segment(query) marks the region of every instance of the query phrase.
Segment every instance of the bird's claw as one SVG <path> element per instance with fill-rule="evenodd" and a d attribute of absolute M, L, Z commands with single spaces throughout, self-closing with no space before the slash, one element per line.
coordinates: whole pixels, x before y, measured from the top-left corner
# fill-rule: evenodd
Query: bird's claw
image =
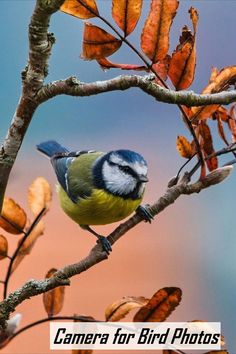
<path fill-rule="evenodd" d="M 154 218 L 152 214 L 150 213 L 149 209 L 149 205 L 141 205 L 136 209 L 136 213 L 143 219 L 147 222 L 151 223 Z"/>
<path fill-rule="evenodd" d="M 100 243 L 101 244 L 103 249 L 107 254 L 108 256 L 111 251 L 112 251 L 112 247 L 111 244 L 107 238 L 103 236 L 99 236 L 97 242 L 98 243 Z"/>

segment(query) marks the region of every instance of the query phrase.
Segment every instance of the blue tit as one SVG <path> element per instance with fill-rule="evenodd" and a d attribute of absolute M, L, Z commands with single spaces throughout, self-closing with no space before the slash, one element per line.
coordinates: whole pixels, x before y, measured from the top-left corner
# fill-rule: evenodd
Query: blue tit
<path fill-rule="evenodd" d="M 128 150 L 117 150 L 106 153 L 98 151 L 82 151 L 70 152 L 55 141 L 47 141 L 36 146 L 38 150 L 48 156 L 50 159 L 58 180 L 57 190 L 61 206 L 66 214 L 83 228 L 89 231 L 98 238 L 102 245 L 104 250 L 109 254 L 111 250 L 111 246 L 107 238 L 96 233 L 89 225 L 103 225 L 119 221 L 125 218 L 135 211 L 138 211 L 143 218 L 150 222 L 152 217 L 145 207 L 140 206 L 144 193 L 146 182 L 148 182 L 147 173 L 147 163 L 141 155 L 135 152 Z"/>

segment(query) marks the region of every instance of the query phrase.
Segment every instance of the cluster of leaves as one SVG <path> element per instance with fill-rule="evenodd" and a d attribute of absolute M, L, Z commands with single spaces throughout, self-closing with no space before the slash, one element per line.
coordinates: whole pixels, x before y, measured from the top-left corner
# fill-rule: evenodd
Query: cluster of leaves
<path fill-rule="evenodd" d="M 196 63 L 196 39 L 198 20 L 197 10 L 192 7 L 189 10 L 190 18 L 192 22 L 193 32 L 185 25 L 182 29 L 178 44 L 172 54 L 169 54 L 169 39 L 171 27 L 179 5 L 179 0 L 151 0 L 150 5 L 150 10 L 141 33 L 141 50 L 136 49 L 127 38 L 134 30 L 140 18 L 142 11 L 142 0 L 112 0 L 112 16 L 117 28 L 101 15 L 95 0 L 65 0 L 60 10 L 83 20 L 97 17 L 112 29 L 116 36 L 109 33 L 103 29 L 88 22 L 84 23 L 82 58 L 86 60 L 96 60 L 103 69 L 119 68 L 123 70 L 136 70 L 155 73 L 156 77 L 156 83 L 168 89 L 167 78 L 171 81 L 176 90 L 183 90 L 189 88 L 194 79 Z M 217 156 L 212 156 L 215 152 L 210 128 L 206 120 L 212 118 L 217 120 L 219 133 L 225 144 L 229 144 L 224 132 L 223 123 L 226 123 L 235 141 L 236 124 L 233 106 L 228 112 L 224 107 L 217 105 L 211 105 L 204 107 L 179 107 L 182 113 L 189 122 L 195 135 L 192 143 L 182 136 L 177 136 L 177 149 L 182 157 L 189 159 L 200 152 L 205 158 L 207 167 L 211 171 L 218 167 Z M 209 83 L 202 93 L 207 94 L 220 92 L 227 89 L 236 82 L 236 66 L 223 68 L 220 72 L 214 67 Z M 112 62 L 106 58 L 118 51 L 123 43 L 129 46 L 138 56 L 143 64 L 122 64 Z M 202 177 L 205 177 L 205 165 L 202 161 Z M 196 139 L 199 143 L 196 147 Z"/>
<path fill-rule="evenodd" d="M 42 235 L 45 227 L 43 220 L 39 220 L 31 222 L 28 218 L 26 213 L 23 208 L 10 198 L 4 198 L 2 212 L 0 218 L 0 227 L 10 234 L 17 235 L 24 234 L 18 242 L 17 252 L 14 256 L 14 261 L 11 267 L 11 273 L 16 269 L 26 255 L 29 255 L 38 237 Z M 44 215 L 48 210 L 52 195 L 50 186 L 46 180 L 42 177 L 37 177 L 29 187 L 28 196 L 28 202 L 33 215 L 37 218 L 39 214 L 43 211 Z M 6 236 L 0 234 L 0 259 L 8 258 L 13 259 L 8 254 L 8 242 Z"/>
<path fill-rule="evenodd" d="M 118 322 L 129 314 L 133 309 L 139 309 L 136 313 L 133 318 L 134 322 L 164 322 L 180 303 L 182 295 L 181 289 L 176 287 L 166 287 L 157 291 L 150 299 L 140 296 L 141 297 L 129 296 L 124 297 L 121 299 L 116 301 L 108 306 L 105 310 L 105 320 L 112 322 Z M 73 350 L 71 354 L 90 354 L 94 351 L 90 350 Z M 216 351 L 205 353 L 206 354 L 227 354 L 228 352 L 224 350 L 220 351 Z M 163 350 L 163 354 L 178 354 L 178 351 L 168 350 Z M 200 327 L 202 321 L 193 321 L 198 322 Z M 222 338 L 222 345 L 224 344 L 223 337 Z"/>
<path fill-rule="evenodd" d="M 9 262 L 4 280 L 1 281 L 4 287 L 3 296 L 5 299 L 7 295 L 7 289 L 10 278 L 12 274 L 23 260 L 26 255 L 29 255 L 38 238 L 44 233 L 45 225 L 42 218 L 49 209 L 49 207 L 52 195 L 51 189 L 47 181 L 42 177 L 37 177 L 29 187 L 28 194 L 28 201 L 30 209 L 34 217 L 34 222 L 30 221 L 24 209 L 11 198 L 4 198 L 4 201 L 2 211 L 0 218 L 0 227 L 8 233 L 12 235 L 23 235 L 19 240 L 15 250 L 11 256 L 9 255 L 8 244 L 8 238 L 4 235 L 0 234 L 0 260 L 8 258 Z M 17 313 L 12 319 L 8 321 L 7 330 L 0 334 L 0 349 L 7 345 L 11 337 L 18 327 L 21 315 Z"/>

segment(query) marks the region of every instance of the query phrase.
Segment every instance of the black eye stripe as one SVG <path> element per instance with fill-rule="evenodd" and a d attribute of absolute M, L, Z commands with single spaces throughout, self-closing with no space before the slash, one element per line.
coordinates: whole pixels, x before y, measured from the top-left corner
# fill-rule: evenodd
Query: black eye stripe
<path fill-rule="evenodd" d="M 120 165 L 111 161 L 109 161 L 109 164 L 112 166 L 116 166 L 123 172 L 132 176 L 137 179 L 138 178 L 138 174 L 129 166 L 126 166 Z"/>
<path fill-rule="evenodd" d="M 124 166 L 120 165 L 122 166 L 119 165 L 120 170 L 126 173 L 127 174 L 128 174 L 134 177 L 135 178 L 139 177 L 138 176 L 137 174 L 131 167 L 127 166 Z"/>

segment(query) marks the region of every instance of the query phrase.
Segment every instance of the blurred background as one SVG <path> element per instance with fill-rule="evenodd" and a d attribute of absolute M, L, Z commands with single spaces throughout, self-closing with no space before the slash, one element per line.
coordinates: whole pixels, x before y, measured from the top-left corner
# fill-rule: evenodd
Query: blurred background
<path fill-rule="evenodd" d="M 235 263 L 236 246 L 235 235 L 235 172 L 230 178 L 220 185 L 204 191 L 198 195 L 183 197 L 157 217 L 151 225 L 141 224 L 120 240 L 115 246 L 109 260 L 72 279 L 71 286 L 66 289 L 66 297 L 62 314 L 68 315 L 79 314 L 90 315 L 102 321 L 106 306 L 126 295 L 151 297 L 156 290 L 165 286 L 179 286 L 183 292 L 182 303 L 168 319 L 174 321 L 197 320 L 222 321 L 222 329 L 231 354 L 236 354 L 235 331 L 235 298 L 236 294 Z M 55 177 L 49 161 L 36 151 L 35 144 L 48 139 L 55 139 L 72 149 L 96 149 L 104 151 L 120 148 L 128 148 L 142 153 L 149 163 L 149 181 L 144 201 L 151 203 L 164 193 L 168 181 L 177 171 L 183 162 L 177 153 L 175 145 L 177 135 L 182 134 L 189 137 L 176 106 L 159 103 L 136 88 L 123 92 L 113 92 L 86 98 L 58 97 L 42 105 L 36 112 L 12 172 L 6 195 L 12 197 L 30 213 L 27 204 L 27 188 L 36 176 L 43 176 L 48 179 L 54 191 L 52 208 L 46 217 L 46 232 L 38 241 L 30 256 L 26 257 L 11 278 L 9 290 L 14 290 L 30 278 L 42 279 L 51 267 L 59 268 L 82 259 L 95 243 L 95 239 L 72 222 L 59 208 L 55 188 Z M 191 88 L 198 93 L 206 86 L 213 66 L 220 68 L 235 64 L 235 23 L 236 1 L 207 1 L 181 1 L 171 32 L 171 51 L 176 47 L 183 25 L 191 25 L 188 12 L 190 6 L 197 7 L 200 17 L 197 38 L 197 66 L 195 80 Z M 18 101 L 21 89 L 20 73 L 27 63 L 27 27 L 35 4 L 34 0 L 1 0 L 1 43 L 0 70 L 1 82 L 0 95 L 1 121 L 0 138 L 4 138 Z M 102 71 L 96 62 L 85 62 L 80 59 L 83 21 L 59 12 L 53 16 L 50 29 L 55 35 L 56 41 L 50 61 L 47 82 L 75 75 L 82 81 L 88 82 L 107 79 L 125 73 L 118 70 Z M 49 323 L 36 327 L 22 334 L 3 349 L 3 353 L 49 353 Z M 20 305 L 16 311 L 23 314 L 22 326 L 46 316 L 42 302 L 42 297 L 38 296 Z M 140 63 L 135 55 L 124 45 L 111 59 L 117 62 Z M 129 40 L 139 48 L 140 35 L 145 18 L 149 10 L 150 1 L 146 0 L 143 5 L 143 17 Z M 111 19 L 111 2 L 107 0 L 98 0 L 98 7 L 103 15 Z M 112 225 L 108 227 L 97 227 L 98 231 L 106 235 L 116 226 Z M 20 236 L 8 235 L 12 251 Z M 4 260 L 1 268 L 2 278 L 8 261 Z M 222 146 L 216 136 L 214 142 L 217 148 Z M 107 28 L 97 20 L 90 21 L 103 27 Z"/>

